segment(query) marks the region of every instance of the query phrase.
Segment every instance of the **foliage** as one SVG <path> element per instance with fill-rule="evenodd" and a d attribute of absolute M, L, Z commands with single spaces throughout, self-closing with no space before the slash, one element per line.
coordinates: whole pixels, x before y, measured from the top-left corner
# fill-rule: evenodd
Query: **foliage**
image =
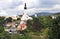
<path fill-rule="evenodd" d="M 53 20 L 49 17 L 51 16 L 42 16 L 38 17 L 40 21 L 42 28 L 45 28 L 51 26 L 51 21 Z"/>
<path fill-rule="evenodd" d="M 12 22 L 12 18 L 10 17 L 8 18 L 6 18 L 7 23 L 8 22 Z"/>
<path fill-rule="evenodd" d="M 50 39 L 60 39 L 59 34 L 60 36 L 60 16 L 59 16 L 55 19 L 53 19 L 51 28 L 50 35 Z"/>
<path fill-rule="evenodd" d="M 4 30 L 4 29 L 1 25 L 0 27 L 0 32 L 1 34 Z"/>
<path fill-rule="evenodd" d="M 39 21 L 39 18 L 34 18 L 33 20 L 32 29 L 33 31 L 37 31 L 36 32 L 41 30 L 41 25 Z"/>
<path fill-rule="evenodd" d="M 5 23 L 5 17 L 0 17 L 0 26 L 3 26 Z"/>
<path fill-rule="evenodd" d="M 11 38 L 7 32 L 4 32 L 0 33 L 0 39 L 11 39 Z"/>
<path fill-rule="evenodd" d="M 38 17 L 40 24 L 41 28 L 42 27 L 40 32 L 33 32 L 32 29 L 32 25 L 34 21 L 35 20 L 28 20 L 27 23 L 28 29 L 26 31 L 28 32 L 23 32 L 26 34 L 21 35 L 17 33 L 18 34 L 11 33 L 13 34 L 7 34 L 9 33 L 5 32 L 2 26 L 0 26 L 0 39 L 49 39 L 47 38 L 54 39 L 58 39 L 60 34 L 60 16 L 59 16 L 55 19 L 51 19 L 51 17 L 49 16 L 40 16 Z M 0 18 L 0 20 L 2 20 L 0 23 L 3 22 L 5 21 L 3 21 L 4 19 L 5 18 Z M 9 18 L 8 21 L 11 21 L 13 19 Z M 20 20 L 19 17 L 18 20 Z M 34 23 L 34 25 L 35 25 L 35 24 Z M 36 27 L 37 27 L 37 26 L 36 25 Z"/>

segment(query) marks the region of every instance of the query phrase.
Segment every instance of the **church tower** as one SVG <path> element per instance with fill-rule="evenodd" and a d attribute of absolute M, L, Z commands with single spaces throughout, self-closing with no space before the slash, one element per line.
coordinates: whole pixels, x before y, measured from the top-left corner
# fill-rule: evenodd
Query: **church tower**
<path fill-rule="evenodd" d="M 25 2 L 24 7 L 24 14 L 27 14 L 27 6 Z"/>
<path fill-rule="evenodd" d="M 24 9 L 25 11 L 27 9 L 26 4 L 25 2 Z"/>

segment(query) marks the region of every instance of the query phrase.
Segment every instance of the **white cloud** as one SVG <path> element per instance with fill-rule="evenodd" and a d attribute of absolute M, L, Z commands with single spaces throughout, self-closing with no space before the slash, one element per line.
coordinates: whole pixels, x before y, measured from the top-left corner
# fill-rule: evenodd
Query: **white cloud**
<path fill-rule="evenodd" d="M 60 9 L 60 5 L 57 4 L 53 6 L 53 9 Z"/>
<path fill-rule="evenodd" d="M 3 10 L 0 11 L 0 16 L 8 16 L 7 12 L 6 12 Z"/>
<path fill-rule="evenodd" d="M 0 7 L 3 8 L 7 8 L 9 5 L 10 7 L 10 5 L 12 1 L 13 0 L 0 0 Z"/>
<path fill-rule="evenodd" d="M 38 10 L 55 10 L 60 9 L 60 5 L 57 4 L 52 7 L 48 8 L 38 8 Z"/>
<path fill-rule="evenodd" d="M 19 6 L 15 8 L 19 10 L 24 10 L 24 5 L 21 5 Z"/>
<path fill-rule="evenodd" d="M 7 11 L 5 12 L 11 15 L 16 15 L 16 13 L 21 14 L 23 13 L 24 8 L 24 4 L 26 1 L 28 9 L 27 11 L 30 15 L 31 14 L 33 13 L 33 14 L 37 12 L 47 11 L 51 12 L 52 11 L 57 12 L 55 11 L 60 11 L 60 0 L 0 0 L 0 10 L 2 7 L 3 12 L 4 12 Z M 41 8 L 41 6 L 42 6 L 42 7 Z M 4 11 L 4 10 L 5 10 L 6 11 Z"/>

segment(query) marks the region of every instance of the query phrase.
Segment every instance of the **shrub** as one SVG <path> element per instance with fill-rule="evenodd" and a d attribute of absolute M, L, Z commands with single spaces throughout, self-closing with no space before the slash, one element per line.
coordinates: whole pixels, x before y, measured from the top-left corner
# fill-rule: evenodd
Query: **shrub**
<path fill-rule="evenodd" d="M 60 24 L 59 26 L 60 22 L 60 16 L 56 17 L 58 18 L 52 20 L 52 24 L 50 34 L 50 39 L 60 39 L 60 36 L 59 38 L 60 34 Z"/>
<path fill-rule="evenodd" d="M 4 30 L 4 29 L 1 25 L 0 27 L 0 32 L 1 34 Z"/>

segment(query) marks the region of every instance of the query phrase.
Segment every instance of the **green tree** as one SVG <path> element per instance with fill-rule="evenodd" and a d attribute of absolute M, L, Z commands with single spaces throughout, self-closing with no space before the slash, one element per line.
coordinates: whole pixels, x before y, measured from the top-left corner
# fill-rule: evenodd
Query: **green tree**
<path fill-rule="evenodd" d="M 59 34 L 60 36 L 60 16 L 56 17 L 58 18 L 52 20 L 52 24 L 50 36 L 50 39 L 60 39 Z"/>
<path fill-rule="evenodd" d="M 12 22 L 13 19 L 10 17 L 8 18 L 6 18 L 7 23 L 8 22 Z"/>
<path fill-rule="evenodd" d="M 0 17 L 0 26 L 4 26 L 5 22 L 5 17 Z"/>
<path fill-rule="evenodd" d="M 41 24 L 39 18 L 35 18 L 33 19 L 32 30 L 35 31 L 40 31 L 41 29 Z"/>

